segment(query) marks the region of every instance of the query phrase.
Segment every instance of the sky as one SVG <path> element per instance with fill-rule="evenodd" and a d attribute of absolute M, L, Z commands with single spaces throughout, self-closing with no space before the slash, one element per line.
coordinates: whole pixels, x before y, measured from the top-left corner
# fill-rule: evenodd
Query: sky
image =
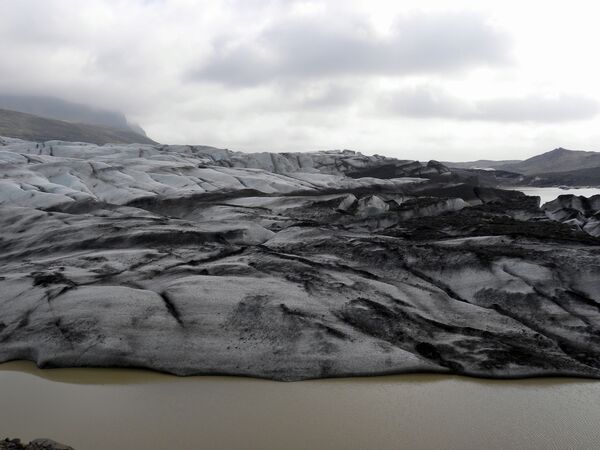
<path fill-rule="evenodd" d="M 523 159 L 558 147 L 600 151 L 600 59 L 598 55 L 600 5 L 595 2 L 428 0 L 409 1 L 157 0 L 0 0 L 0 93 L 52 96 L 101 108 L 119 110 L 144 128 L 150 137 L 162 143 L 209 145 L 243 151 L 312 151 L 330 149 L 347 149 L 408 159 L 455 161 L 483 159 Z"/>

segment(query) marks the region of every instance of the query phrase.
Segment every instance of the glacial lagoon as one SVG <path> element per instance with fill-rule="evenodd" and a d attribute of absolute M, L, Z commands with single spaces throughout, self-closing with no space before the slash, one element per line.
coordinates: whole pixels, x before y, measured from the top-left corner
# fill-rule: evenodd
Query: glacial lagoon
<path fill-rule="evenodd" d="M 514 187 L 512 190 L 520 191 L 529 196 L 539 196 L 541 199 L 541 205 L 555 199 L 561 195 L 572 195 L 589 197 L 600 194 L 600 188 L 570 188 L 548 187 Z"/>
<path fill-rule="evenodd" d="M 125 369 L 38 369 L 28 361 L 0 364 L 0 435 L 28 439 L 47 437 L 83 450 L 118 449 L 225 449 L 388 448 L 485 449 L 596 448 L 600 439 L 600 382 L 586 379 L 550 378 L 515 380 L 487 380 L 464 377 L 426 374 L 362 378 L 331 379 L 288 383 L 236 377 L 177 377 L 148 371 Z"/>

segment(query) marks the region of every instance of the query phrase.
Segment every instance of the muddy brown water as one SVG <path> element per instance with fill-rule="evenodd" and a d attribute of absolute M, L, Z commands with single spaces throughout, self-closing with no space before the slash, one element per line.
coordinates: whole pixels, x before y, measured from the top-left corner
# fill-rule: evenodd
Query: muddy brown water
<path fill-rule="evenodd" d="M 24 440 L 46 437 L 83 449 L 276 449 L 357 449 L 361 448 L 502 449 L 599 448 L 600 441 L 600 381 L 555 378 L 501 381 L 434 375 L 411 375 L 323 380 L 288 383 L 233 377 L 177 377 L 139 370 L 111 369 L 37 369 L 32 363 L 12 362 L 0 365 L 0 436 L 19 437 Z"/>

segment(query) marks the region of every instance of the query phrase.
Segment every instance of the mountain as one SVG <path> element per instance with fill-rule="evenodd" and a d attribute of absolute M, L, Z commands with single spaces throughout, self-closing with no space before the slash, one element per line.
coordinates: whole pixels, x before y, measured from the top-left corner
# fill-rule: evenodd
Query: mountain
<path fill-rule="evenodd" d="M 458 174 L 461 170 L 477 175 L 481 183 L 487 185 L 505 186 L 516 185 L 547 186 L 600 186 L 600 152 L 586 151 L 575 151 L 562 148 L 558 148 L 522 161 L 503 161 L 481 160 L 469 162 L 444 162 L 445 166 L 451 169 L 454 174 Z"/>
<path fill-rule="evenodd" d="M 586 151 L 575 151 L 562 148 L 558 148 L 553 150 L 516 163 L 506 164 L 495 167 L 503 170 L 528 175 L 544 173 L 550 173 L 570 171 L 594 167 L 600 167 L 600 152 Z"/>
<path fill-rule="evenodd" d="M 587 168 L 562 172 L 539 173 L 522 177 L 520 181 L 520 185 L 529 186 L 549 187 L 556 186 L 583 187 L 596 187 L 600 186 L 600 167 L 591 167 Z"/>
<path fill-rule="evenodd" d="M 126 144 L 131 143 L 141 143 L 154 144 L 155 142 L 145 136 L 133 131 L 78 123 L 72 123 L 59 120 L 49 119 L 29 114 L 0 109 L 0 136 L 4 136 L 35 141 L 42 141 L 57 140 L 93 143 L 100 145 L 108 143 Z"/>
<path fill-rule="evenodd" d="M 44 96 L 0 94 L 0 109 L 10 110 L 34 115 L 46 118 L 75 123 L 82 123 L 128 131 L 133 131 L 139 134 L 146 136 L 145 132 L 139 125 L 129 122 L 123 113 L 97 108 L 75 103 L 52 97 Z"/>

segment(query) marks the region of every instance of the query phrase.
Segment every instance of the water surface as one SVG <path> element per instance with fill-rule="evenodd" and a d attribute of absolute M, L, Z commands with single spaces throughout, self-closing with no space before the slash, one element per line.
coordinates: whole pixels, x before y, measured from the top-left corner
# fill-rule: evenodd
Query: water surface
<path fill-rule="evenodd" d="M 40 370 L 30 363 L 14 362 L 0 365 L 0 436 L 14 436 L 29 440 L 38 437 L 48 437 L 82 449 L 154 449 L 243 448 L 247 449 L 356 448 L 392 448 L 481 449 L 597 448 L 600 441 L 600 381 L 579 379 L 534 379 L 514 381 L 481 380 L 454 376 L 414 375 L 312 381 L 288 383 L 233 377 L 193 377 L 181 378 L 146 371 L 110 369 L 62 369 Z"/>
<path fill-rule="evenodd" d="M 600 194 L 600 188 L 576 188 L 564 189 L 557 187 L 515 187 L 511 190 L 516 190 L 524 193 L 530 196 L 537 196 L 541 197 L 541 205 L 555 199 L 559 196 L 569 194 L 588 197 Z"/>

